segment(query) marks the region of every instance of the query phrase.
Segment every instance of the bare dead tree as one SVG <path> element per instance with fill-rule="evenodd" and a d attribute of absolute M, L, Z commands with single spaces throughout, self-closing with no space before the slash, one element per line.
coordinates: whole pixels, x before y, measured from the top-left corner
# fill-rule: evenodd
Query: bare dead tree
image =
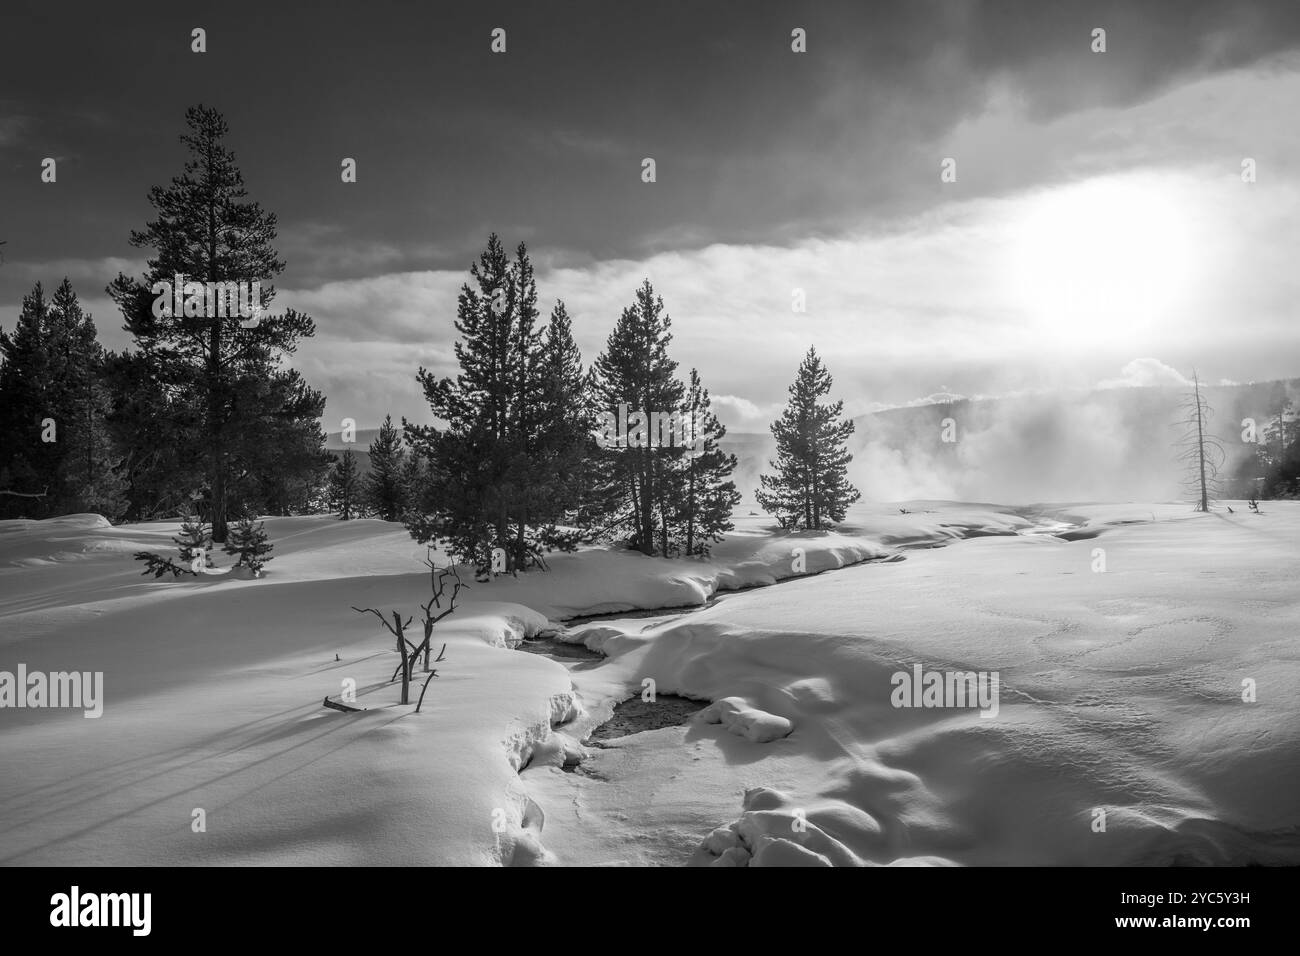
<path fill-rule="evenodd" d="M 1185 430 L 1176 445 L 1180 450 L 1178 457 L 1186 472 L 1184 485 L 1197 499 L 1196 511 L 1208 512 L 1210 497 L 1217 497 L 1220 491 L 1219 474 L 1227 456 L 1220 440 L 1209 433 L 1209 424 L 1213 411 L 1200 389 L 1198 374 L 1193 369 L 1193 390 L 1179 404 L 1184 417 L 1178 422 Z"/>
<path fill-rule="evenodd" d="M 420 606 L 423 612 L 423 639 L 418 646 L 407 639 L 404 632 L 411 625 L 413 617 L 402 621 L 399 612 L 391 611 L 391 622 L 377 609 L 352 607 L 357 613 L 373 613 L 385 628 L 395 637 L 400 660 L 389 682 L 395 681 L 400 674 L 402 683 L 401 704 L 409 704 L 409 689 L 415 665 L 423 654 L 424 670 L 428 672 L 415 710 L 418 714 L 430 681 L 439 674 L 432 665 L 445 660 L 446 643 L 444 642 L 436 658 L 431 659 L 432 637 L 435 625 L 456 610 L 456 603 L 461 591 L 470 587 L 460 579 L 456 565 L 440 568 L 426 555 L 424 563 L 430 570 L 430 583 L 432 595 L 429 601 Z"/>
<path fill-rule="evenodd" d="M 409 703 L 410 666 L 413 660 L 408 652 L 413 648 L 404 636 L 404 629 L 411 624 L 412 618 L 408 617 L 404 623 L 398 611 L 392 611 L 392 623 L 389 623 L 381 612 L 373 608 L 362 609 L 352 606 L 353 610 L 359 613 L 372 613 L 378 618 L 383 626 L 395 637 L 401 660 L 399 668 L 402 678 L 402 683 L 400 703 L 405 705 Z"/>
<path fill-rule="evenodd" d="M 430 571 L 430 586 L 433 592 L 430 600 L 421 606 L 424 615 L 423 624 L 424 638 L 416 653 L 416 657 L 422 650 L 424 655 L 424 669 L 426 673 L 430 668 L 431 638 L 434 626 L 441 620 L 456 610 L 456 601 L 462 589 L 469 590 L 469 585 L 463 583 L 454 564 L 444 568 L 438 568 L 427 554 L 423 561 Z M 447 606 L 443 608 L 442 602 L 449 579 L 454 582 Z M 438 613 L 433 613 L 434 608 L 438 608 Z M 443 659 L 440 652 L 439 661 Z"/>

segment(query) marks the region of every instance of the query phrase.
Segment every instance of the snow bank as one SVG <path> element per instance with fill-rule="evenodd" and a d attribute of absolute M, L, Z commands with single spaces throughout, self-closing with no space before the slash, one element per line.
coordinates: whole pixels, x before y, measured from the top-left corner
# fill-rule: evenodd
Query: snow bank
<path fill-rule="evenodd" d="M 268 518 L 275 559 L 257 581 L 216 575 L 178 582 L 143 579 L 126 550 L 169 551 L 175 522 L 112 528 L 96 516 L 0 524 L 0 669 L 103 671 L 104 717 L 31 709 L 0 712 L 0 862 L 15 864 L 366 865 L 609 863 L 825 864 L 1300 862 L 1294 781 L 1300 778 L 1300 667 L 1289 647 L 1300 624 L 1300 598 L 1294 584 L 1300 505 L 1270 502 L 1266 514 L 1190 516 L 1185 506 L 1068 506 L 1045 523 L 1033 510 L 916 502 L 855 508 L 837 533 L 788 536 L 761 517 L 744 517 L 708 561 L 668 561 L 601 549 L 551 557 L 552 572 L 471 585 L 434 637 L 448 646 L 419 714 L 396 703 L 393 638 L 351 605 L 415 615 L 429 592 L 424 550 L 391 523 L 310 518 Z M 891 676 L 914 666 L 1001 674 L 1001 710 L 990 720 L 971 710 L 891 707 Z M 582 748 L 587 731 L 649 678 L 660 692 L 711 700 L 710 717 Z M 509 649 L 578 614 L 687 607 L 641 620 L 590 623 L 563 635 L 606 654 L 599 666 L 574 666 Z M 361 713 L 322 709 L 352 684 Z M 1074 542 L 1044 531 L 1096 531 Z M 1254 703 L 1241 700 L 1244 680 L 1253 681 Z"/>
<path fill-rule="evenodd" d="M 575 837 L 568 818 L 551 815 L 552 846 L 585 845 L 602 818 L 637 817 L 645 830 L 685 839 L 692 819 L 698 827 L 693 851 L 640 852 L 637 861 L 732 865 L 795 864 L 1126 865 L 1300 863 L 1300 806 L 1293 797 L 1300 770 L 1300 664 L 1287 648 L 1300 623 L 1300 598 L 1292 579 L 1300 537 L 1300 507 L 1275 502 L 1268 516 L 1189 513 L 1184 506 L 1073 506 L 1062 525 L 1081 524 L 1095 535 L 1075 542 L 1043 534 L 988 535 L 952 547 L 731 597 L 691 615 L 592 625 L 576 633 L 610 657 L 604 667 L 572 674 L 590 710 L 608 694 L 632 694 L 649 677 L 660 694 L 680 694 L 770 713 L 798 729 L 762 745 L 705 723 L 641 733 L 588 757 L 590 772 L 614 781 L 590 788 L 581 780 L 528 776 L 530 791 L 549 807 L 578 803 L 586 833 Z M 920 664 L 927 670 L 998 673 L 1001 708 L 989 719 L 972 707 L 898 708 L 891 703 L 892 679 Z"/>

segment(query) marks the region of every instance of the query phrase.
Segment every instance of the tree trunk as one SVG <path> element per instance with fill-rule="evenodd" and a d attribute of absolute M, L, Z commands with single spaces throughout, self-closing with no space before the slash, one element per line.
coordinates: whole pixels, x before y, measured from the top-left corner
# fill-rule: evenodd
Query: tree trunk
<path fill-rule="evenodd" d="M 638 457 L 638 469 L 640 476 L 640 492 L 641 506 L 639 539 L 640 549 L 646 555 L 654 555 L 654 509 L 656 497 L 651 462 L 645 448 L 636 449 Z"/>
<path fill-rule="evenodd" d="M 694 552 L 694 534 L 696 498 L 694 463 L 693 460 L 688 467 L 691 469 L 688 483 L 686 533 L 685 537 L 686 549 L 686 556 L 691 556 Z"/>
<path fill-rule="evenodd" d="M 1205 458 L 1201 399 L 1199 393 L 1199 381 L 1194 372 L 1194 386 L 1196 399 L 1198 447 L 1198 458 L 1200 489 L 1201 493 L 1199 511 L 1208 512 L 1208 499 L 1205 466 Z"/>
<path fill-rule="evenodd" d="M 519 520 L 516 534 L 514 552 L 515 550 L 515 562 L 517 566 L 517 570 L 526 570 L 524 563 L 526 559 L 527 552 L 526 541 L 526 508 Z"/>
<path fill-rule="evenodd" d="M 409 703 L 410 668 L 408 658 L 408 649 L 403 634 L 403 630 L 400 615 L 397 611 L 393 611 L 394 622 L 397 635 L 397 645 L 401 660 L 401 672 L 402 682 L 400 703 L 404 705 Z"/>
<path fill-rule="evenodd" d="M 221 322 L 214 316 L 207 316 L 211 326 L 209 334 L 209 427 L 212 440 L 212 480 L 211 485 L 212 541 L 219 544 L 227 540 L 226 470 L 221 401 L 222 347 Z M 215 203 L 208 202 L 208 237 L 207 282 L 219 281 L 217 259 L 217 220 Z M 208 179 L 214 178 L 212 144 L 208 143 Z"/>
<path fill-rule="evenodd" d="M 661 501 L 659 509 L 659 523 L 660 553 L 665 558 L 669 557 L 668 524 L 663 504 Z"/>
<path fill-rule="evenodd" d="M 812 511 L 811 488 L 807 468 L 805 464 L 804 475 L 804 479 L 802 483 L 802 490 L 804 518 L 804 526 L 805 530 L 811 529 L 812 525 Z"/>
<path fill-rule="evenodd" d="M 504 497 L 501 497 L 498 504 L 498 510 L 493 547 L 504 547 L 509 544 L 508 517 Z M 506 570 L 513 570 L 513 557 L 507 554 L 511 559 L 510 563 Z"/>

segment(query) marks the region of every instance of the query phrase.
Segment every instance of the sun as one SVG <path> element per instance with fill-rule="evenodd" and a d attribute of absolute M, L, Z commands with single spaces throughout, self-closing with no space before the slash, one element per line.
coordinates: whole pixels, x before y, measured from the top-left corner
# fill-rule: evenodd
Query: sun
<path fill-rule="evenodd" d="M 1187 194 L 1170 180 L 1144 176 L 1123 178 L 1100 178 L 1045 191 L 1025 200 L 1025 211 L 1013 224 L 1011 277 L 1015 297 L 1032 330 L 1061 343 L 1123 342 L 1173 321 L 1194 291 L 1197 272 L 1197 247 Z"/>

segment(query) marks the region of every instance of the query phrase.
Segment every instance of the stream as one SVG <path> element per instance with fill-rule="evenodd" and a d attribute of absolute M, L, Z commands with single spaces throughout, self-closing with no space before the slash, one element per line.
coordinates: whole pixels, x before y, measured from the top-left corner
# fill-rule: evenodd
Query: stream
<path fill-rule="evenodd" d="M 734 819 L 736 796 L 754 783 L 750 767 L 727 746 L 715 747 L 707 743 L 725 730 L 693 725 L 711 701 L 661 693 L 648 702 L 634 686 L 626 688 L 627 698 L 612 705 L 607 719 L 593 725 L 595 717 L 584 720 L 582 726 L 558 726 L 578 748 L 566 743 L 563 763 L 546 772 L 529 775 L 526 786 L 533 805 L 546 808 L 546 841 L 559 861 L 601 866 L 654 865 L 677 866 L 689 863 L 700 851 L 700 840 L 716 822 Z M 574 637 L 584 626 L 607 626 L 629 634 L 671 622 L 729 600 L 746 601 L 742 592 L 789 583 L 810 575 L 798 575 L 767 584 L 716 592 L 700 605 L 591 613 L 564 619 L 555 632 L 517 644 L 516 650 L 550 658 L 573 673 L 575 685 L 593 681 L 603 698 L 610 690 L 593 671 L 608 661 L 604 654 L 556 637 Z M 1101 533 L 1053 514 L 1033 514 L 1031 526 L 1006 533 L 992 528 L 951 526 L 951 535 L 889 540 L 886 554 L 819 572 L 844 571 L 867 564 L 908 561 L 908 552 L 941 548 L 965 539 L 998 535 L 1052 535 L 1066 540 Z"/>
<path fill-rule="evenodd" d="M 615 705 L 610 719 L 594 728 L 583 743 L 588 746 L 602 747 L 603 741 L 621 738 L 645 731 L 685 724 L 710 702 L 660 693 L 652 704 L 635 695 Z M 946 540 L 898 541 L 890 553 L 819 572 L 819 574 L 838 572 L 868 564 L 907 560 L 904 551 L 942 548 L 961 540 L 988 536 L 1053 535 L 1068 541 L 1095 537 L 1103 529 L 1090 529 L 1073 520 L 1053 520 L 1048 514 L 1038 514 L 1038 526 L 1017 531 L 996 531 L 964 527 L 961 534 Z M 638 609 L 587 614 L 564 619 L 562 623 L 568 631 L 592 623 L 604 622 L 616 627 L 626 622 L 659 619 L 666 621 L 703 610 L 755 588 L 777 586 L 802 579 L 803 574 L 777 580 L 774 584 L 750 586 L 714 593 L 703 604 L 651 609 Z M 583 644 L 563 642 L 552 636 L 524 640 L 515 650 L 551 658 L 571 670 L 588 670 L 599 666 L 605 655 L 587 648 Z"/>

